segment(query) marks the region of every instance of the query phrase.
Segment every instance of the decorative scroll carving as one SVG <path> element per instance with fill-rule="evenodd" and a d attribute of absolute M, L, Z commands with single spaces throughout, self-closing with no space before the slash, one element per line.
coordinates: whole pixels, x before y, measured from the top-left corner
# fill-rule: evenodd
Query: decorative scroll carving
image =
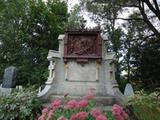
<path fill-rule="evenodd" d="M 100 36 L 100 32 L 98 31 L 82 31 L 84 32 L 76 31 L 68 31 L 65 33 L 64 46 L 64 58 L 67 62 L 70 59 L 76 59 L 78 61 L 88 61 L 88 59 L 101 59 L 102 57 L 102 50 L 101 43 L 102 41 Z"/>

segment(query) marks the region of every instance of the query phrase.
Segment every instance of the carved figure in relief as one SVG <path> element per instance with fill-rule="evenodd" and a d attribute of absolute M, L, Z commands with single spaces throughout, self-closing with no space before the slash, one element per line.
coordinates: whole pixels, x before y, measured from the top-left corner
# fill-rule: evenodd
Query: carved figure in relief
<path fill-rule="evenodd" d="M 84 38 L 85 37 L 81 38 L 83 37 L 79 37 L 79 39 L 75 40 L 72 39 L 70 48 L 70 52 L 71 54 L 82 55 L 90 54 L 94 53 L 94 49 L 93 44 L 94 43 L 92 39 Z"/>

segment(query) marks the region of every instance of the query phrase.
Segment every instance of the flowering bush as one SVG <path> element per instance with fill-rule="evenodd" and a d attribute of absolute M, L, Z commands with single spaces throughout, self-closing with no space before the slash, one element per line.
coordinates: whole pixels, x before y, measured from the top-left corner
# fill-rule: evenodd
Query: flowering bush
<path fill-rule="evenodd" d="M 0 96 L 0 120 L 36 120 L 34 119 L 39 117 L 37 116 L 39 116 L 41 111 L 40 111 L 42 106 L 41 105 L 42 102 L 41 102 L 37 96 L 37 92 L 34 89 L 30 88 L 26 88 L 28 89 L 24 89 L 21 91 L 15 91 L 11 94 L 6 96 Z"/>
<path fill-rule="evenodd" d="M 42 110 L 42 115 L 37 119 L 40 120 L 125 120 L 129 117 L 128 116 L 121 106 L 117 105 L 117 104 L 113 106 L 112 111 L 112 115 L 114 115 L 107 118 L 107 113 L 104 112 L 98 108 L 95 107 L 95 103 L 93 99 L 92 100 L 93 96 L 89 95 L 90 96 L 85 96 L 84 99 L 83 99 L 79 101 L 73 99 L 71 100 L 67 100 L 62 103 L 61 99 L 58 98 L 54 100 L 51 104 L 51 106 Z"/>
<path fill-rule="evenodd" d="M 142 90 L 143 91 L 136 91 L 134 96 L 130 98 L 129 98 L 128 102 L 128 106 L 133 113 L 137 119 L 144 120 L 160 120 L 160 92 L 156 91 L 152 93 L 149 94 Z"/>
<path fill-rule="evenodd" d="M 126 112 L 124 111 L 122 107 L 116 104 L 112 107 L 112 114 L 115 116 L 116 120 L 123 120 L 128 118 L 128 116 Z"/>

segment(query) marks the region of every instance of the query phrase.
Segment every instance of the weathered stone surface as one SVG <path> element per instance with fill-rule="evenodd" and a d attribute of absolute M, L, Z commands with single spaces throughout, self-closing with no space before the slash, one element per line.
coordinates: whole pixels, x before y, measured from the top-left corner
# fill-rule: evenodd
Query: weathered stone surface
<path fill-rule="evenodd" d="M 64 36 L 63 34 L 62 34 L 58 36 L 58 40 L 63 40 Z"/>
<path fill-rule="evenodd" d="M 6 95 L 10 95 L 12 91 L 12 88 L 1 88 L 0 86 L 0 96 Z"/>
<path fill-rule="evenodd" d="M 85 96 L 90 89 L 94 89 L 94 93 L 97 98 L 97 102 L 98 101 L 102 103 L 108 102 L 108 104 L 112 104 L 116 102 L 118 101 L 116 100 L 122 100 L 123 96 L 119 90 L 118 85 L 115 79 L 115 73 L 116 69 L 113 61 L 116 60 L 115 54 L 106 52 L 102 39 L 98 39 L 101 40 L 99 44 L 93 44 L 93 46 L 97 46 L 98 45 L 100 47 L 96 47 L 91 50 L 84 52 L 85 47 L 87 50 L 88 48 L 88 42 L 84 42 L 85 41 L 84 39 L 79 39 L 81 40 L 77 39 L 82 37 L 76 37 L 71 36 L 70 40 L 62 35 L 59 38 L 59 51 L 55 52 L 56 51 L 49 51 L 48 58 L 53 58 L 51 59 L 47 59 L 50 61 L 49 74 L 49 78 L 46 83 L 46 86 L 49 85 L 50 87 L 45 87 L 45 89 L 41 92 L 44 94 L 39 94 L 42 98 L 47 100 L 50 99 L 54 99 L 49 97 L 53 96 L 54 97 L 59 96 L 63 97 L 64 93 L 69 93 L 70 96 L 77 96 L 75 97 Z M 76 46 L 81 47 L 77 49 L 75 48 L 76 44 L 82 44 L 83 42 L 86 44 L 84 46 L 78 45 Z M 101 58 L 99 62 L 96 58 Z M 93 49 L 95 49 L 95 54 L 93 53 Z M 81 34 L 77 33 L 78 35 L 84 35 L 84 34 Z M 83 30 L 82 33 L 86 33 Z M 54 65 L 54 68 L 50 67 Z M 85 34 L 85 36 L 86 38 L 87 34 Z M 73 41 L 75 42 L 71 43 L 69 43 Z M 88 40 L 91 41 L 92 39 Z M 82 47 L 82 46 L 84 47 L 84 49 Z M 97 50 L 100 49 L 102 50 Z M 118 97 L 119 99 L 116 98 Z"/>
<path fill-rule="evenodd" d="M 124 91 L 124 95 L 127 96 L 133 96 L 134 95 L 134 91 L 132 85 L 129 83 L 127 83 Z"/>
<path fill-rule="evenodd" d="M 3 88 L 15 88 L 16 86 L 16 81 L 17 69 L 15 67 L 11 66 L 11 67 L 6 68 L 4 73 L 2 85 Z"/>
<path fill-rule="evenodd" d="M 54 58 L 58 58 L 61 57 L 60 53 L 57 51 L 53 50 L 49 50 L 49 52 L 47 58 L 48 60 L 52 60 L 53 59 L 54 61 Z"/>
<path fill-rule="evenodd" d="M 98 81 L 98 69 L 96 63 L 97 62 L 91 62 L 87 64 L 82 64 L 72 61 L 70 62 L 69 62 L 65 65 L 67 65 L 66 71 L 65 71 L 67 75 L 67 76 L 66 80 L 70 81 L 74 81 L 77 82 L 75 81 L 79 82 L 77 81 L 82 82 L 86 81 L 90 82 L 94 81 Z M 90 73 L 88 74 L 85 73 Z"/>

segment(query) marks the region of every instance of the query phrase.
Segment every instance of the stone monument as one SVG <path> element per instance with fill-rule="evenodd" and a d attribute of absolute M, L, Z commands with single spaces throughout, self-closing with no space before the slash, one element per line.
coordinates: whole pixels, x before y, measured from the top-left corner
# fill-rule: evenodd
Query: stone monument
<path fill-rule="evenodd" d="M 12 88 L 16 88 L 16 83 L 17 69 L 13 66 L 9 66 L 11 67 L 7 67 L 4 72 L 2 84 L 2 88 L 1 86 L 0 91 L 3 95 L 7 95 L 11 93 L 12 89 Z"/>
<path fill-rule="evenodd" d="M 134 96 L 134 91 L 132 85 L 129 83 L 127 83 L 124 91 L 124 96 L 129 97 Z"/>
<path fill-rule="evenodd" d="M 49 60 L 50 64 L 48 68 L 49 70 L 49 76 L 44 89 L 37 94 L 44 99 L 50 99 L 57 96 L 62 97 L 65 93 L 69 93 L 70 96 L 74 98 L 86 95 L 89 89 L 94 89 L 95 97 L 96 95 L 96 100 L 104 104 L 112 104 L 118 101 L 122 98 L 122 95 L 118 88 L 117 81 L 116 83 L 115 76 L 116 68 L 114 64 L 116 57 L 114 53 L 108 53 L 105 47 L 105 42 L 102 38 L 100 34 L 100 30 L 95 28 L 89 30 L 84 28 L 79 30 L 71 30 L 65 31 L 65 35 L 59 35 L 59 50 L 57 51 L 53 50 L 49 50 L 47 58 Z"/>
<path fill-rule="evenodd" d="M 16 81 L 17 69 L 15 67 L 11 66 L 9 68 L 8 66 L 5 70 L 3 78 L 2 87 L 3 88 L 15 88 L 16 86 Z"/>

